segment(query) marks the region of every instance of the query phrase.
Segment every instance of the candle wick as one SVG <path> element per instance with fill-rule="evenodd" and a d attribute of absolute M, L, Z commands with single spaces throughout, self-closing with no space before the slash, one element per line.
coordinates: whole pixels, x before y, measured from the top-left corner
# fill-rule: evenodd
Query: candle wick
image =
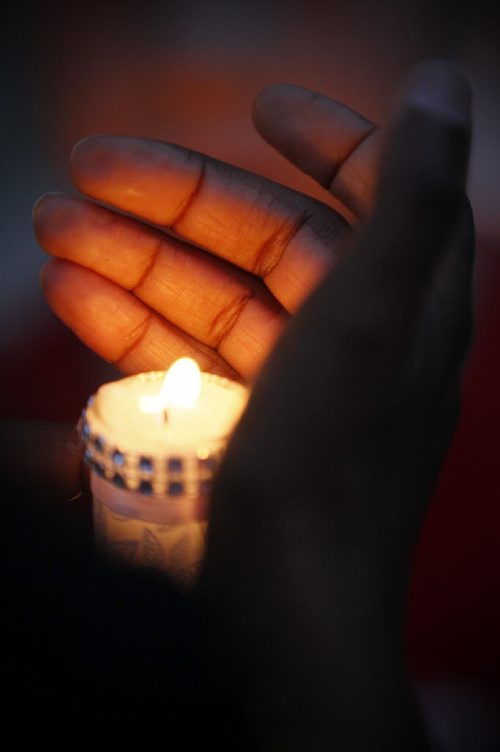
<path fill-rule="evenodd" d="M 168 423 L 168 410 L 166 409 L 165 408 L 162 412 L 163 418 L 163 422 L 164 424 Z"/>

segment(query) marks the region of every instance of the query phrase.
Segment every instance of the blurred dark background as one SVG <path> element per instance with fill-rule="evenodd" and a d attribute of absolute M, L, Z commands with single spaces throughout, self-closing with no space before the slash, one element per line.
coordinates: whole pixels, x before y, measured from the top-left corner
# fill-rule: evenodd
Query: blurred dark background
<path fill-rule="evenodd" d="M 475 128 L 470 183 L 478 235 L 476 278 L 476 342 L 466 376 L 463 416 L 425 527 L 416 563 L 408 638 L 413 671 L 444 718 L 454 718 L 450 728 L 460 729 L 463 704 L 487 726 L 500 706 L 500 481 L 497 470 L 500 445 L 500 351 L 496 334 L 500 325 L 500 111 L 500 13 L 485 2 L 447 3 L 442 0 L 331 0 L 270 0 L 142 2 L 11 3 L 2 10 L 1 132 L 2 162 L 0 281 L 0 416 L 76 420 L 82 404 L 98 384 L 118 374 L 86 349 L 49 313 L 38 287 L 38 272 L 44 259 L 31 233 L 31 208 L 38 196 L 49 190 L 70 190 L 67 165 L 71 146 L 80 138 L 99 131 L 152 137 L 184 144 L 328 200 L 309 178 L 300 175 L 258 138 L 250 123 L 252 97 L 269 82 L 284 81 L 300 84 L 337 98 L 382 125 L 410 67 L 424 57 L 443 57 L 461 62 L 474 87 Z"/>

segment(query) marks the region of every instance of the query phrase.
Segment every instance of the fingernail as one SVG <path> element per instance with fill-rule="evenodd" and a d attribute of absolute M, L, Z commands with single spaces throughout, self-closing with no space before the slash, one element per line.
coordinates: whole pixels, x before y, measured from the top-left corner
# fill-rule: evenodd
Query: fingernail
<path fill-rule="evenodd" d="M 469 127 L 471 108 L 471 89 L 466 77 L 459 67 L 447 61 L 425 61 L 417 66 L 410 75 L 405 98 L 407 102 L 415 105 L 420 109 L 426 110 L 438 116 L 457 123 L 462 126 Z"/>
<path fill-rule="evenodd" d="M 34 221 L 38 214 L 43 203 L 47 200 L 53 197 L 59 197 L 65 194 L 61 192 L 53 191 L 55 192 L 48 192 L 42 195 L 34 204 L 32 212 L 32 217 Z"/>
<path fill-rule="evenodd" d="M 82 138 L 74 144 L 71 151 L 70 158 L 70 162 L 81 153 L 84 154 L 89 151 L 91 152 L 93 147 L 105 144 L 109 141 L 113 142 L 114 137 L 104 133 L 97 133 Z"/>
<path fill-rule="evenodd" d="M 42 267 L 39 273 L 39 280 L 42 287 L 43 288 L 47 281 L 51 273 L 52 262 L 50 261 L 49 261 Z"/>

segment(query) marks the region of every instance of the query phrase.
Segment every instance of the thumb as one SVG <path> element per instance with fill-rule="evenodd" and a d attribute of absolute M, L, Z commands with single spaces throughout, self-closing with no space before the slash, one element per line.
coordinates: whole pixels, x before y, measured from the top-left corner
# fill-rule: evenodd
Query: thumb
<path fill-rule="evenodd" d="M 382 157 L 380 178 L 372 221 L 366 229 L 365 237 L 369 234 L 371 252 L 366 260 L 370 276 L 376 284 L 383 277 L 385 287 L 393 289 L 397 295 L 393 303 L 405 309 L 411 306 L 427 282 L 445 245 L 446 238 L 451 234 L 462 211 L 469 156 L 471 129 L 471 92 L 467 80 L 456 66 L 438 61 L 426 61 L 413 70 L 389 131 Z"/>

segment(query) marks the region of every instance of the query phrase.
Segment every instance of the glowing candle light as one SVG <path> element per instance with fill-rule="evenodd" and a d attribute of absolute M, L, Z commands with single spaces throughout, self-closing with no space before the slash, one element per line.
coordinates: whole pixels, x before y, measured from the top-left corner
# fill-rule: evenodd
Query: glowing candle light
<path fill-rule="evenodd" d="M 80 424 L 85 451 L 84 457 L 90 467 L 96 536 L 103 550 L 135 565 L 153 566 L 169 571 L 179 582 L 190 582 L 202 557 L 211 480 L 221 458 L 231 432 L 246 404 L 247 390 L 236 382 L 200 371 L 194 360 L 183 358 L 174 363 L 168 372 L 143 373 L 103 385 L 84 411 Z"/>
<path fill-rule="evenodd" d="M 139 397 L 138 406 L 142 412 L 156 414 L 168 407 L 191 408 L 195 406 L 199 397 L 201 389 L 201 373 L 199 367 L 193 359 L 185 357 L 177 360 L 166 373 L 159 395 L 150 396 L 146 395 Z"/>

